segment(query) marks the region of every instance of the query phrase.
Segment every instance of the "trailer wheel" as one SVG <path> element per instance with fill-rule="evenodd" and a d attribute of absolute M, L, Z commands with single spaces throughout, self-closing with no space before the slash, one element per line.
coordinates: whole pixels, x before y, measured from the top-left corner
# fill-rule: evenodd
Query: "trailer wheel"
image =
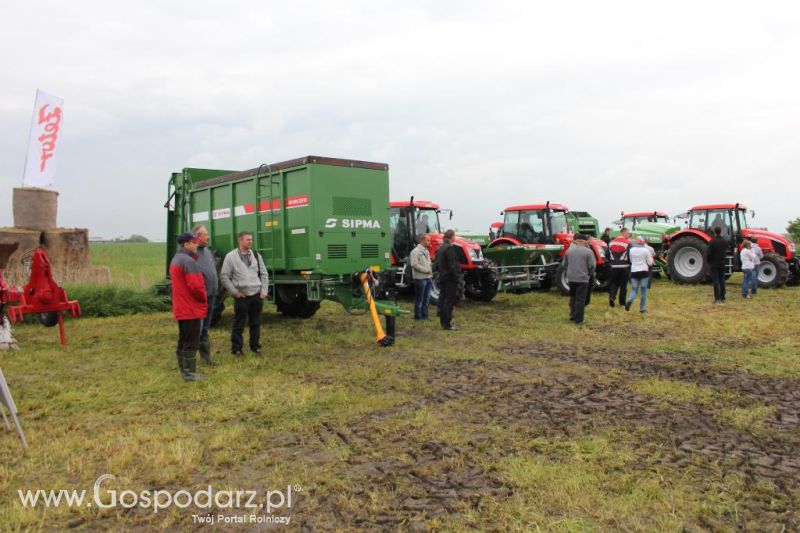
<path fill-rule="evenodd" d="M 465 272 L 464 277 L 465 284 L 464 289 L 465 296 L 470 300 L 482 302 L 489 302 L 496 296 L 498 289 L 498 282 L 495 269 L 493 263 L 487 262 L 486 267 Z"/>
<path fill-rule="evenodd" d="M 58 312 L 47 312 L 38 314 L 38 319 L 41 324 L 46 327 L 52 327 L 58 324 Z"/>
<path fill-rule="evenodd" d="M 214 327 L 220 322 L 222 314 L 225 308 L 225 300 L 227 295 L 224 289 L 222 293 L 218 293 L 217 297 L 215 300 L 215 305 L 212 314 L 211 313 L 210 327 Z"/>
<path fill-rule="evenodd" d="M 312 317 L 320 307 L 320 302 L 308 300 L 305 285 L 275 285 L 275 299 L 277 304 L 277 308 L 284 316 L 304 319 Z"/>
<path fill-rule="evenodd" d="M 695 284 L 704 282 L 708 276 L 708 266 L 706 261 L 706 257 L 708 246 L 706 242 L 698 237 L 691 236 L 687 236 L 679 239 L 670 247 L 668 265 L 670 279 L 680 284 Z"/>
<path fill-rule="evenodd" d="M 787 283 L 789 276 L 789 270 L 788 265 L 784 258 L 772 253 L 765 253 L 759 268 L 758 277 L 759 287 L 764 288 L 778 288 L 783 286 Z"/>

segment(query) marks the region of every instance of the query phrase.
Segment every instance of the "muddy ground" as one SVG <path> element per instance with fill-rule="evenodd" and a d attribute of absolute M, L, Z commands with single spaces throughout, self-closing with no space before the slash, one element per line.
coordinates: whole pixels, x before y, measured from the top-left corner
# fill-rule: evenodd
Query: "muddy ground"
<path fill-rule="evenodd" d="M 324 530 L 341 528 L 425 530 L 432 520 L 497 504 L 514 494 L 514 486 L 492 466 L 504 458 L 527 451 L 527 443 L 543 438 L 556 441 L 613 430 L 623 430 L 630 439 L 625 445 L 638 452 L 630 472 L 658 470 L 679 477 L 685 471 L 708 485 L 735 475 L 741 478 L 743 497 L 735 512 L 697 517 L 697 529 L 748 529 L 757 524 L 764 530 L 796 530 L 800 525 L 800 511 L 796 506 L 800 492 L 800 381 L 760 376 L 732 369 L 717 368 L 690 355 L 662 354 L 644 359 L 633 353 L 621 353 L 601 348 L 577 351 L 574 347 L 552 345 L 498 347 L 496 360 L 454 360 L 434 365 L 421 360 L 408 379 L 425 391 L 417 400 L 369 414 L 347 424 L 318 426 L 312 434 L 281 434 L 264 453 L 270 462 L 296 461 L 337 481 L 322 481 L 295 506 L 293 515 L 302 530 Z M 737 428 L 721 419 L 718 406 L 692 402 L 672 403 L 631 391 L 630 383 L 652 377 L 699 385 L 735 395 L 741 405 L 774 405 L 760 432 Z M 437 439 L 412 424 L 398 429 L 389 422 L 404 419 L 421 410 L 439 416 L 438 426 L 455 428 L 457 439 Z M 476 528 L 489 527 L 478 522 Z"/>

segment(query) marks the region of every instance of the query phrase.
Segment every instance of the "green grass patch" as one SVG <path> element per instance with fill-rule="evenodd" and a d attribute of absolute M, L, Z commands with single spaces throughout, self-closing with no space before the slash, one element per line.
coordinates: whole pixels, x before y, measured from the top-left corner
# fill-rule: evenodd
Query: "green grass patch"
<path fill-rule="evenodd" d="M 153 289 L 138 289 L 105 285 L 95 286 L 83 285 L 67 286 L 67 293 L 69 298 L 80 302 L 83 317 L 105 317 L 124 316 L 145 313 L 161 312 L 170 310 L 171 306 L 168 295 L 157 294 Z"/>

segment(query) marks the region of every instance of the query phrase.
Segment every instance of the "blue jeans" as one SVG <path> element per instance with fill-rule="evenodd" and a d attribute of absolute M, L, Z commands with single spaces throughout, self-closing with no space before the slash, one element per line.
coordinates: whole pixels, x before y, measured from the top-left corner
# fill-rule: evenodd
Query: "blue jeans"
<path fill-rule="evenodd" d="M 748 290 L 753 294 L 755 294 L 755 290 L 754 286 L 757 285 L 757 269 L 753 269 L 749 269 L 743 270 L 744 277 L 741 290 L 743 298 L 748 295 Z"/>
<path fill-rule="evenodd" d="M 415 300 L 414 315 L 415 319 L 428 318 L 428 309 L 432 286 L 432 279 L 419 279 L 414 280 L 415 294 Z"/>
<path fill-rule="evenodd" d="M 649 281 L 649 277 L 645 278 L 631 278 L 631 285 L 632 289 L 627 304 L 632 304 L 635 300 L 638 294 L 641 290 L 640 311 L 646 311 L 647 292 Z"/>
<path fill-rule="evenodd" d="M 210 327 L 211 319 L 215 305 L 216 299 L 216 295 L 208 295 L 207 300 L 208 309 L 207 316 L 202 320 L 201 331 L 201 339 L 208 337 L 208 331 Z"/>
<path fill-rule="evenodd" d="M 752 295 L 756 295 L 758 286 L 758 277 L 760 265 L 756 265 L 754 269 L 753 268 L 753 273 L 751 279 L 751 289 L 750 291 Z"/>

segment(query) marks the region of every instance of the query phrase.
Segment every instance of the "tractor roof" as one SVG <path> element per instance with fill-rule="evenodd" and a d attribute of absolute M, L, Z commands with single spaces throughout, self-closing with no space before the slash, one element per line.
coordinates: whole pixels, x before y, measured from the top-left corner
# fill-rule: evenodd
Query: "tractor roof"
<path fill-rule="evenodd" d="M 413 200 L 413 206 L 419 208 L 440 209 L 440 205 L 432 202 L 421 200 Z M 398 201 L 390 202 L 390 207 L 395 207 L 399 208 L 404 207 L 411 207 L 411 202 L 407 200 L 405 201 Z"/>
<path fill-rule="evenodd" d="M 658 217 L 668 217 L 668 213 L 657 211 L 650 211 L 646 212 L 640 212 L 624 213 L 623 218 L 645 217 L 654 215 Z"/>
<path fill-rule="evenodd" d="M 539 210 L 543 210 L 547 208 L 549 204 L 530 204 L 528 205 L 519 205 L 507 207 L 504 211 L 520 211 Z M 569 211 L 568 207 L 562 204 L 550 203 L 549 208 L 555 211 Z"/>
<path fill-rule="evenodd" d="M 746 206 L 743 204 L 738 204 L 728 203 L 726 204 L 712 204 L 696 206 L 691 208 L 690 211 L 712 209 L 737 209 L 745 210 Z"/>

